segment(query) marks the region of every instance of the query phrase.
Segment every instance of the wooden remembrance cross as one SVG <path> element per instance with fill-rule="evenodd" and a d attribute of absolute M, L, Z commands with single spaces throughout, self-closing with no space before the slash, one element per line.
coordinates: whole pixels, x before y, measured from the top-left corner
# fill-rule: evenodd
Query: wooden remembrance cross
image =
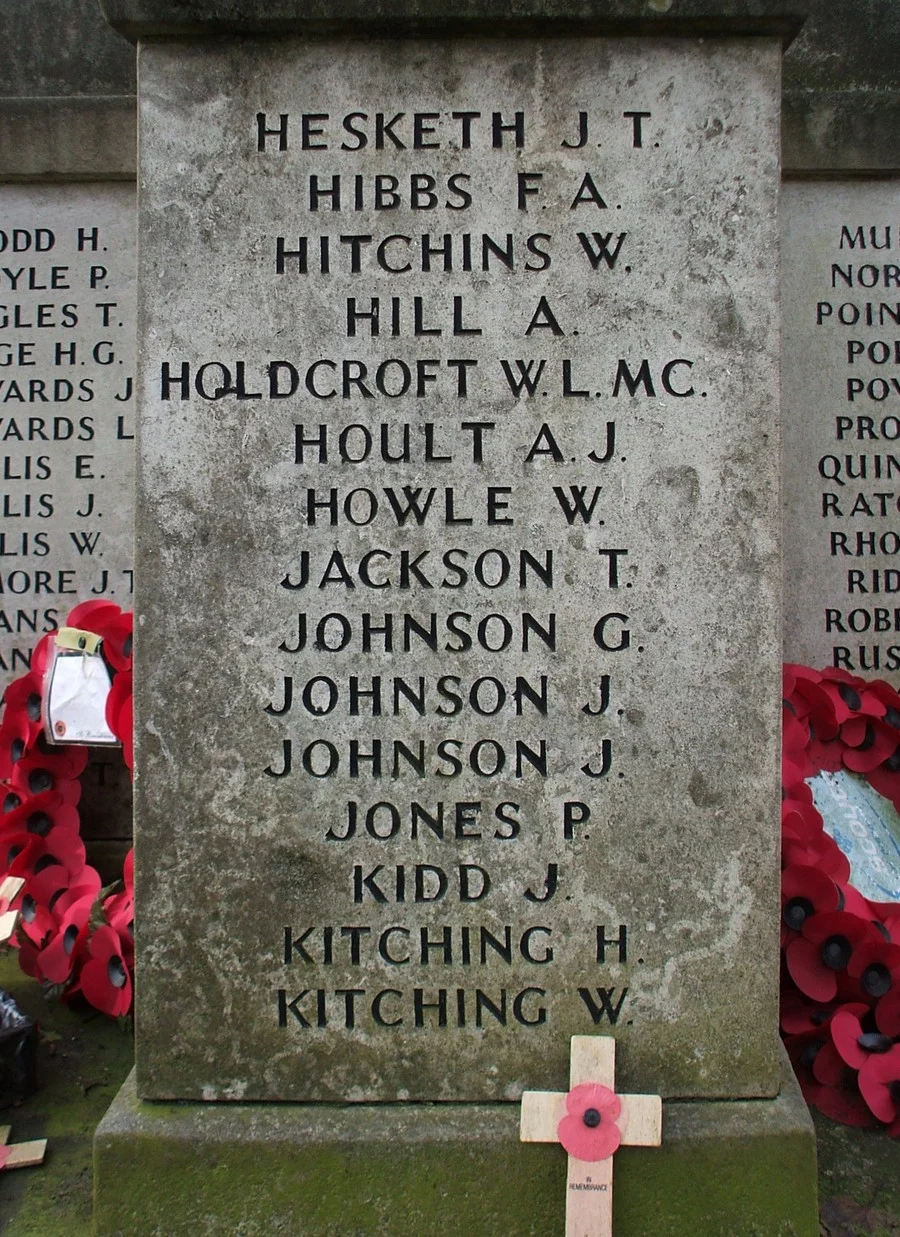
<path fill-rule="evenodd" d="M 526 1092 L 522 1095 L 520 1140 L 524 1142 L 560 1142 L 574 1144 L 575 1150 L 568 1153 L 566 1237 L 612 1237 L 612 1204 L 613 1153 L 617 1145 L 656 1146 L 661 1144 L 662 1098 L 654 1095 L 614 1095 L 615 1067 L 615 1040 L 611 1037 L 573 1036 L 571 1040 L 570 1071 L 570 1093 Z M 606 1124 L 607 1141 L 616 1144 L 600 1159 L 596 1153 L 605 1149 L 601 1141 L 592 1149 L 588 1144 L 599 1135 Z M 620 1137 L 609 1136 L 611 1123 L 617 1127 Z"/>

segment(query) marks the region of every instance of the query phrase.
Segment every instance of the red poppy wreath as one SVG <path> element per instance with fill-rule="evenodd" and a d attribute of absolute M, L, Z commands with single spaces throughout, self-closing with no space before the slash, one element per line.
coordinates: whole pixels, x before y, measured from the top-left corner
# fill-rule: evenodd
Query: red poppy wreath
<path fill-rule="evenodd" d="M 109 1016 L 122 1017 L 131 1011 L 133 988 L 133 851 L 125 859 L 123 880 L 104 890 L 98 872 L 88 864 L 79 826 L 80 777 L 89 761 L 87 745 L 52 746 L 46 742 L 42 720 L 45 673 L 53 653 L 54 633 L 43 636 L 33 651 L 29 672 L 9 685 L 3 696 L 4 709 L 0 723 L 0 884 L 7 875 L 25 880 L 9 905 L 21 913 L 10 944 L 18 948 L 21 968 L 67 1001 L 78 995 Z M 106 724 L 120 742 L 127 767 L 133 769 L 132 724 L 132 615 L 108 601 L 89 601 L 73 608 L 65 625 L 101 636 L 100 650 L 113 682 L 106 703 Z"/>
<path fill-rule="evenodd" d="M 782 961 L 781 1032 L 807 1102 L 835 1120 L 852 1125 L 885 1124 L 893 1137 L 900 1136 L 900 903 L 867 898 L 851 884 L 851 861 L 825 827 L 808 779 L 845 770 L 862 776 L 900 811 L 900 695 L 884 680 L 866 681 L 837 668 L 817 672 L 801 665 L 784 666 L 782 846 Z"/>

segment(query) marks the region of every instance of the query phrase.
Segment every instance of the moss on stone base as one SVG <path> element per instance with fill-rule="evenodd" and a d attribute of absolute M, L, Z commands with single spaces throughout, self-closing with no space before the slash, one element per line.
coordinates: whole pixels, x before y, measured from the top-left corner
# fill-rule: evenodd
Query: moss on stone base
<path fill-rule="evenodd" d="M 408 1237 L 512 1237 L 563 1232 L 565 1158 L 559 1146 L 518 1143 L 518 1105 L 445 1104 L 441 1105 L 153 1104 L 138 1101 L 131 1076 L 101 1124 L 95 1138 L 95 1212 L 99 1237 L 198 1234 L 289 1234 L 293 1237 Z M 660 1149 L 623 1149 L 616 1158 L 616 1237 L 788 1237 L 814 1237 L 818 1233 L 814 1132 L 795 1085 L 788 1082 L 778 1100 L 670 1103 L 664 1109 L 664 1143 Z"/>

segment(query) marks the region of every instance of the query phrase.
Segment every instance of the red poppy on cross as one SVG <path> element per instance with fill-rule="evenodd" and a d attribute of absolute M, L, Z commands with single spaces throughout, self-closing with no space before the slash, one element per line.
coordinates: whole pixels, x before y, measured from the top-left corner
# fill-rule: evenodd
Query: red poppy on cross
<path fill-rule="evenodd" d="M 619 1145 L 658 1146 L 661 1141 L 661 1097 L 652 1095 L 616 1095 L 614 1091 L 615 1069 L 615 1041 L 612 1037 L 574 1036 L 571 1041 L 569 1093 L 525 1092 L 522 1097 L 520 1136 L 522 1142 L 561 1142 L 568 1154 L 566 1237 L 612 1237 L 612 1156 Z"/>

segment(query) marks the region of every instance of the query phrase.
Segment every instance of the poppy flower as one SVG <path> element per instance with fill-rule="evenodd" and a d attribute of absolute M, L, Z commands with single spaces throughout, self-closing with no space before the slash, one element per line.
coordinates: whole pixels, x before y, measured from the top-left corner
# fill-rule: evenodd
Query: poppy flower
<path fill-rule="evenodd" d="M 861 988 L 867 996 L 877 999 L 900 987 L 900 945 L 893 944 L 881 938 L 861 946 L 854 954 L 848 966 L 848 973 L 854 978 L 859 980 Z"/>
<path fill-rule="evenodd" d="M 106 720 L 109 728 L 122 744 L 123 757 L 129 770 L 133 770 L 133 675 L 129 672 L 121 672 L 114 680 L 106 704 Z"/>
<path fill-rule="evenodd" d="M 817 839 L 824 831 L 824 822 L 813 801 L 810 792 L 809 801 L 793 797 L 783 799 L 781 811 L 783 832 L 788 838 L 799 841 L 807 841 Z"/>
<path fill-rule="evenodd" d="M 44 870 L 27 878 L 21 895 L 18 931 L 21 935 L 20 946 L 27 940 L 38 948 L 43 948 L 57 928 L 58 924 L 51 907 L 67 887 L 68 873 L 58 867 Z M 23 957 L 20 948 L 20 964 Z"/>
<path fill-rule="evenodd" d="M 40 836 L 46 836 L 54 826 L 61 825 L 78 828 L 78 815 L 77 808 L 56 791 L 50 790 L 35 796 L 16 797 L 16 804 L 0 815 L 0 843 L 7 830 L 26 828 L 28 832 Z"/>
<path fill-rule="evenodd" d="M 80 790 L 70 799 L 68 785 L 75 783 L 87 765 L 87 748 L 80 745 L 74 745 L 70 748 L 51 753 L 39 751 L 37 746 L 19 760 L 13 767 L 8 782 L 11 788 L 22 797 L 33 796 L 55 789 L 65 798 L 77 802 L 80 797 Z"/>
<path fill-rule="evenodd" d="M 90 958 L 83 966 L 80 977 L 81 990 L 85 998 L 96 1008 L 113 1017 L 120 1017 L 129 1013 L 132 1002 L 132 981 L 124 959 L 124 947 L 117 932 L 110 926 L 98 928 L 91 938 L 89 946 Z"/>
<path fill-rule="evenodd" d="M 794 1036 L 806 1033 L 817 1033 L 830 1019 L 839 1006 L 834 1004 L 823 1004 L 807 1000 L 793 985 L 783 989 L 781 996 L 780 1013 L 780 1027 L 785 1036 Z"/>
<path fill-rule="evenodd" d="M 792 979 L 803 993 L 814 1000 L 825 1002 L 833 1000 L 838 993 L 838 974 L 846 971 L 856 949 L 875 938 L 876 932 L 872 925 L 849 912 L 832 911 L 810 915 L 803 923 L 800 935 L 789 942 L 785 951 L 786 963 Z"/>
<path fill-rule="evenodd" d="M 900 744 L 900 734 L 891 726 L 875 718 L 860 715 L 853 718 L 841 727 L 841 740 L 848 745 L 843 755 L 843 762 L 848 769 L 860 773 L 867 773 L 876 768 L 892 756 Z"/>
<path fill-rule="evenodd" d="M 859 1071 L 858 1082 L 860 1091 L 871 1112 L 878 1120 L 897 1125 L 897 1132 L 900 1133 L 900 1043 L 891 1047 L 887 1052 L 870 1056 Z"/>
<path fill-rule="evenodd" d="M 799 718 L 789 702 L 785 702 L 782 714 L 783 721 L 782 734 L 783 750 L 791 753 L 796 761 L 798 754 L 804 752 L 810 741 L 810 731 L 809 726 L 805 719 Z"/>
<path fill-rule="evenodd" d="M 812 771 L 840 772 L 843 767 L 843 759 L 846 748 L 840 736 L 827 741 L 815 737 L 811 742 L 808 749 L 808 755 Z"/>
<path fill-rule="evenodd" d="M 815 1098 L 811 1101 L 818 1110 L 830 1119 L 845 1125 L 863 1128 L 875 1125 L 871 1111 L 858 1088 L 858 1076 L 844 1085 L 835 1087 L 820 1085 L 815 1092 Z"/>
<path fill-rule="evenodd" d="M 790 702 L 798 716 L 806 720 L 814 737 L 822 741 L 828 741 L 838 736 L 839 722 L 836 716 L 835 703 L 829 691 L 823 687 L 819 678 L 815 680 L 798 678 Z"/>
<path fill-rule="evenodd" d="M 821 1027 L 789 1036 L 785 1044 L 790 1061 L 807 1104 L 815 1105 L 821 1084 L 817 1081 L 813 1072 L 816 1059 L 827 1043 L 827 1032 Z"/>
<path fill-rule="evenodd" d="M 559 1140 L 569 1155 L 580 1160 L 594 1162 L 609 1158 L 617 1149 L 621 1140 L 621 1134 L 616 1122 L 621 1112 L 621 1100 L 608 1088 L 596 1083 L 585 1083 L 571 1089 L 566 1098 L 567 1115 L 560 1120 L 557 1129 Z"/>
<path fill-rule="evenodd" d="M 871 786 L 880 794 L 893 803 L 896 809 L 900 812 L 900 749 L 878 767 L 868 772 L 866 776 Z"/>
<path fill-rule="evenodd" d="M 105 900 L 103 909 L 108 923 L 118 934 L 125 952 L 123 956 L 130 968 L 133 967 L 134 950 L 133 927 L 134 912 L 133 899 L 133 847 L 126 857 L 123 869 L 125 888 L 121 893 L 111 895 Z"/>
<path fill-rule="evenodd" d="M 850 861 L 831 836 L 823 831 L 816 837 L 802 842 L 792 838 L 784 838 L 782 849 L 782 862 L 786 867 L 795 864 L 815 867 L 839 883 L 847 883 L 850 878 Z"/>
<path fill-rule="evenodd" d="M 814 866 L 795 864 L 784 868 L 782 875 L 782 891 L 781 895 L 782 913 L 781 935 L 783 946 L 802 929 L 803 924 L 808 917 L 818 912 L 837 910 L 842 908 L 841 892 L 836 883 L 825 873 Z"/>
<path fill-rule="evenodd" d="M 900 1038 L 900 985 L 879 1000 L 875 1008 L 875 1020 L 877 1028 L 884 1034 L 894 1039 Z"/>
<path fill-rule="evenodd" d="M 890 1050 L 892 1042 L 889 1037 L 875 1029 L 870 1010 L 846 1006 L 835 1014 L 830 1025 L 833 1044 L 842 1061 L 853 1069 L 859 1071 L 872 1054 L 882 1054 Z"/>
<path fill-rule="evenodd" d="M 0 779 L 8 780 L 15 764 L 29 752 L 41 733 L 41 686 L 35 674 L 28 674 L 10 684 L 4 693 L 3 702 L 5 707 L 0 729 Z"/>
<path fill-rule="evenodd" d="M 92 904 L 101 888 L 100 875 L 89 865 L 85 865 L 73 884 L 66 870 L 59 865 L 51 865 L 28 879 L 22 893 L 20 927 L 24 935 L 40 949 L 45 948 L 59 931 L 61 921 L 70 907 L 77 901 L 89 897 Z"/>
<path fill-rule="evenodd" d="M 90 914 L 95 898 L 91 893 L 75 901 L 65 912 L 54 937 L 38 954 L 38 966 L 42 975 L 51 983 L 62 984 L 69 980 L 87 945 Z"/>
<path fill-rule="evenodd" d="M 49 831 L 46 838 L 30 833 L 25 829 L 8 833 L 4 830 L 0 835 L 0 857 L 6 861 L 8 874 L 26 877 L 52 865 L 59 865 L 67 872 L 69 881 L 76 881 L 85 867 L 86 859 L 85 846 L 76 823 L 74 828 L 59 825 Z"/>
<path fill-rule="evenodd" d="M 839 685 L 838 689 L 844 700 L 848 702 L 853 711 L 860 716 L 874 718 L 883 718 L 887 710 L 886 704 L 877 691 L 873 691 L 873 683 L 864 680 L 858 690 L 844 685 Z M 855 695 L 857 699 L 851 702 L 851 698 Z"/>

